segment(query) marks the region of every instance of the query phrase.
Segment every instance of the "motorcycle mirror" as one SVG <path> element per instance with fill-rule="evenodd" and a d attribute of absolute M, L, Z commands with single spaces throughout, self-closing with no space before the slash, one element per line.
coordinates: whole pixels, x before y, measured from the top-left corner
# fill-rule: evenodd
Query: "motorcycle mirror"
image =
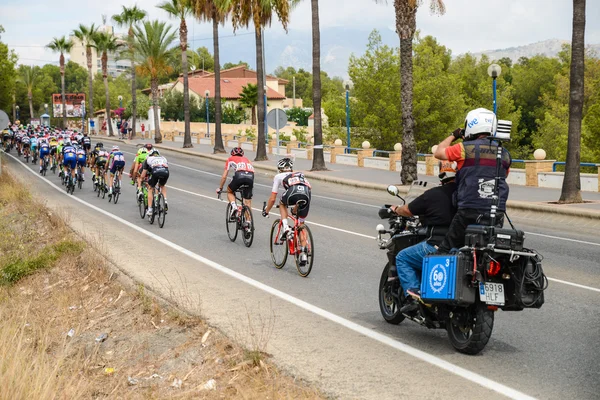
<path fill-rule="evenodd" d="M 393 185 L 389 185 L 387 188 L 387 192 L 391 195 L 394 196 L 398 196 L 399 192 L 398 188 L 397 187 Z"/>

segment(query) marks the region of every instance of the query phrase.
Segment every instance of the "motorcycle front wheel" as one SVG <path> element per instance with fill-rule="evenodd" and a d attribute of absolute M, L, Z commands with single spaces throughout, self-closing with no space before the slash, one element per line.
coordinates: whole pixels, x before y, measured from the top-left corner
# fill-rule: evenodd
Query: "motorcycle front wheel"
<path fill-rule="evenodd" d="M 477 303 L 464 310 L 465 314 L 461 316 L 456 313 L 454 318 L 447 322 L 446 329 L 452 346 L 459 352 L 466 354 L 473 355 L 477 354 L 483 350 L 491 337 L 494 321 L 494 311 L 489 310 L 486 304 L 482 303 Z"/>
<path fill-rule="evenodd" d="M 397 325 L 405 319 L 405 317 L 400 311 L 400 309 L 403 305 L 403 290 L 397 276 L 395 280 L 388 280 L 388 276 L 390 265 L 388 262 L 384 268 L 380 279 L 379 290 L 379 304 L 381 313 L 386 322 Z"/>

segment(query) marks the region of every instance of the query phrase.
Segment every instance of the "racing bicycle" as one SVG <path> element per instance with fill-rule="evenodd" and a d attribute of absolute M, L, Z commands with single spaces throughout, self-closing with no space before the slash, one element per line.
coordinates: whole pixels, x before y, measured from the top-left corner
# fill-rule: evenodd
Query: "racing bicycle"
<path fill-rule="evenodd" d="M 159 227 L 163 228 L 165 221 L 167 211 L 165 203 L 165 199 L 162 193 L 161 187 L 157 184 L 154 190 L 153 205 L 153 213 L 149 217 L 149 221 L 152 225 L 157 217 Z M 145 198 L 148 197 L 146 193 Z"/>
<path fill-rule="evenodd" d="M 237 209 L 234 215 L 232 217 L 232 206 L 229 202 L 226 208 L 226 227 L 229 239 L 234 243 L 240 230 L 242 233 L 242 238 L 245 246 L 248 247 L 252 246 L 254 235 L 254 229 L 253 218 L 251 208 L 244 203 L 242 193 L 247 186 L 243 185 L 236 190 L 234 194 L 236 201 Z M 219 192 L 218 197 L 220 201 L 222 192 Z"/>
<path fill-rule="evenodd" d="M 314 258 L 314 243 L 312 234 L 310 228 L 305 224 L 301 224 L 293 210 L 297 207 L 292 207 L 292 212 L 287 217 L 293 221 L 291 232 L 287 237 L 283 237 L 283 224 L 281 219 L 277 219 L 273 222 L 270 233 L 270 249 L 272 260 L 276 268 L 280 269 L 285 265 L 288 255 L 294 256 L 298 273 L 303 277 L 307 277 L 310 273 L 312 269 Z M 306 261 L 301 260 L 304 253 L 306 256 Z M 266 207 L 266 201 L 263 206 L 263 211 Z M 303 248 L 302 244 L 303 242 L 307 245 Z"/>

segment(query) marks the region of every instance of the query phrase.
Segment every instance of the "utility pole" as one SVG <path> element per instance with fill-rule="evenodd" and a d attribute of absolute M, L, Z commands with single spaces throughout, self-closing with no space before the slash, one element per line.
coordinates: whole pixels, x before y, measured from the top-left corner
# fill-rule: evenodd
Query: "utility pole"
<path fill-rule="evenodd" d="M 295 82 L 295 76 L 293 76 L 293 108 L 295 108 L 296 104 L 295 106 L 296 101 L 295 103 L 296 97 Z"/>

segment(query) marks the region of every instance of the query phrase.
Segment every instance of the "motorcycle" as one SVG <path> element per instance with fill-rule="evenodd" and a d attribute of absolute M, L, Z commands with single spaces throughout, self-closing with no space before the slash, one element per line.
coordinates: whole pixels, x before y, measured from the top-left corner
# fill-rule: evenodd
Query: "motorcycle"
<path fill-rule="evenodd" d="M 399 216 L 392 212 L 389 205 L 384 205 L 379 211 L 380 219 L 388 219 L 389 229 L 380 224 L 376 227 L 379 248 L 387 251 L 387 262 L 381 275 L 379 287 L 379 304 L 381 313 L 385 321 L 391 324 L 398 324 L 407 319 L 431 329 L 445 329 L 453 347 L 459 352 L 471 355 L 477 354 L 485 348 L 492 334 L 495 312 L 499 309 L 506 311 L 520 311 L 526 308 L 540 308 L 544 302 L 544 292 L 548 284 L 541 265 L 542 257 L 537 252 L 524 248 L 524 231 L 513 229 L 503 229 L 493 225 L 469 225 L 466 231 L 465 246 L 450 254 L 425 256 L 421 276 L 421 295 L 417 311 L 402 313 L 401 308 L 410 300 L 406 297 L 397 274 L 396 259 L 398 252 L 425 239 L 427 234 L 416 217 L 410 218 Z M 407 200 L 425 190 L 425 185 L 417 181 L 408 193 Z M 406 200 L 400 196 L 397 186 L 389 186 L 387 192 L 399 198 L 406 204 Z"/>

